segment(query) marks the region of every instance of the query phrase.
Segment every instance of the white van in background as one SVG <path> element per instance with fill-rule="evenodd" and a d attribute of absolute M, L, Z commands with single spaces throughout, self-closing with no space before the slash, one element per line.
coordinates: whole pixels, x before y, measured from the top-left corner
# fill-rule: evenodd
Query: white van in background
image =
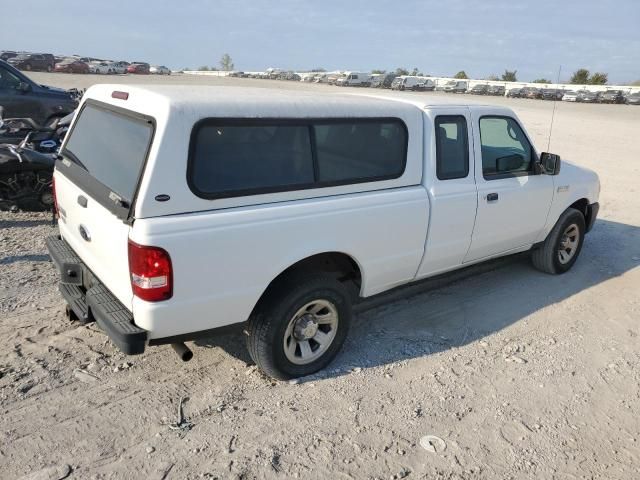
<path fill-rule="evenodd" d="M 345 72 L 345 75 L 336 81 L 336 85 L 341 86 L 360 86 L 367 87 L 371 85 L 371 76 L 369 73 L 361 72 Z"/>
<path fill-rule="evenodd" d="M 436 90 L 450 93 L 464 93 L 467 91 L 469 82 L 464 80 L 451 80 L 438 87 L 437 86 Z"/>
<path fill-rule="evenodd" d="M 391 90 L 395 90 L 426 91 L 431 91 L 435 89 L 435 84 L 432 80 L 425 77 L 419 76 L 403 76 L 405 75 L 395 78 L 391 86 Z"/>

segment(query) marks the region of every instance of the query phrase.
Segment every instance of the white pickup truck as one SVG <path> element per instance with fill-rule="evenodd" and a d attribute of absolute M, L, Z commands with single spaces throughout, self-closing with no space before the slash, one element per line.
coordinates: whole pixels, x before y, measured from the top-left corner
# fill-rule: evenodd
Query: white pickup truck
<path fill-rule="evenodd" d="M 513 110 L 501 107 L 473 105 L 423 105 L 418 100 L 373 98 L 368 96 L 222 87 L 97 85 L 87 91 L 62 148 L 54 176 L 60 235 L 46 239 L 50 253 L 61 274 L 60 289 L 69 306 L 68 315 L 82 321 L 95 321 L 125 354 L 141 354 L 148 345 L 172 344 L 185 360 L 192 354 L 183 342 L 211 335 L 223 327 L 245 322 L 249 353 L 263 371 L 279 380 L 310 374 L 326 366 L 340 350 L 352 319 L 351 303 L 404 284 L 500 256 L 531 250 L 534 266 L 548 273 L 564 273 L 574 264 L 598 211 L 599 182 L 595 172 L 561 161 L 557 155 L 537 152 Z"/>

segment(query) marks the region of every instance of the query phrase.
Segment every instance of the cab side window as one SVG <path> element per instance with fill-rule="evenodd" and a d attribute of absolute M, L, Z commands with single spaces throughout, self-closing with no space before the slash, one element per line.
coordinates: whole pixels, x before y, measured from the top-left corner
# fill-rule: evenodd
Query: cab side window
<path fill-rule="evenodd" d="M 449 116 L 437 116 L 435 120 L 436 148 L 436 172 L 438 180 L 448 180 L 467 177 L 469 172 L 469 155 L 467 125 L 465 117 L 457 115 L 451 115 Z"/>
<path fill-rule="evenodd" d="M 533 148 L 515 119 L 508 117 L 489 116 L 480 118 L 480 129 L 483 175 L 487 179 L 527 174 L 532 171 Z"/>

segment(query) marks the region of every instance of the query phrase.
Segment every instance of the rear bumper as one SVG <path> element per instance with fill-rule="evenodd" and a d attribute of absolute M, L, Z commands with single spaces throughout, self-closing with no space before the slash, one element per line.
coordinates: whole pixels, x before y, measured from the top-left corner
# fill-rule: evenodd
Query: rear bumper
<path fill-rule="evenodd" d="M 73 250 L 63 239 L 57 236 L 51 236 L 46 239 L 46 244 L 53 262 L 59 270 L 61 277 L 59 285 L 60 292 L 79 319 L 84 322 L 96 321 L 100 327 L 123 353 L 133 355 L 143 353 L 147 344 L 148 332 L 135 325 L 132 313 L 95 277 Z"/>
<path fill-rule="evenodd" d="M 592 229 L 597 217 L 599 210 L 599 202 L 594 203 L 589 205 L 587 213 L 586 224 L 586 232 L 588 232 Z"/>

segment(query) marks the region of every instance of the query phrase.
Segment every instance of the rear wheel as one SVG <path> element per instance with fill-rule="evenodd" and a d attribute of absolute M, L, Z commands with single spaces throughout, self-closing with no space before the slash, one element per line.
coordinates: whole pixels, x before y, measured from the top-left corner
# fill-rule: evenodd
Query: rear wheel
<path fill-rule="evenodd" d="M 582 213 L 575 209 L 569 208 L 562 214 L 554 227 L 545 240 L 542 246 L 532 252 L 532 262 L 537 269 L 550 274 L 562 274 L 569 270 L 577 260 L 583 244 L 585 229 L 585 219 Z"/>
<path fill-rule="evenodd" d="M 51 65 L 48 65 L 47 68 L 47 72 L 52 72 L 53 69 Z"/>
<path fill-rule="evenodd" d="M 26 64 L 25 66 L 25 70 L 30 71 L 32 70 L 32 68 L 31 64 Z"/>
<path fill-rule="evenodd" d="M 349 295 L 345 287 L 330 275 L 319 273 L 303 277 L 291 277 L 277 285 L 265 300 L 256 309 L 249 321 L 247 332 L 247 347 L 252 358 L 263 372 L 274 378 L 283 380 L 312 374 L 328 365 L 338 353 L 346 337 L 351 321 L 352 314 Z"/>

